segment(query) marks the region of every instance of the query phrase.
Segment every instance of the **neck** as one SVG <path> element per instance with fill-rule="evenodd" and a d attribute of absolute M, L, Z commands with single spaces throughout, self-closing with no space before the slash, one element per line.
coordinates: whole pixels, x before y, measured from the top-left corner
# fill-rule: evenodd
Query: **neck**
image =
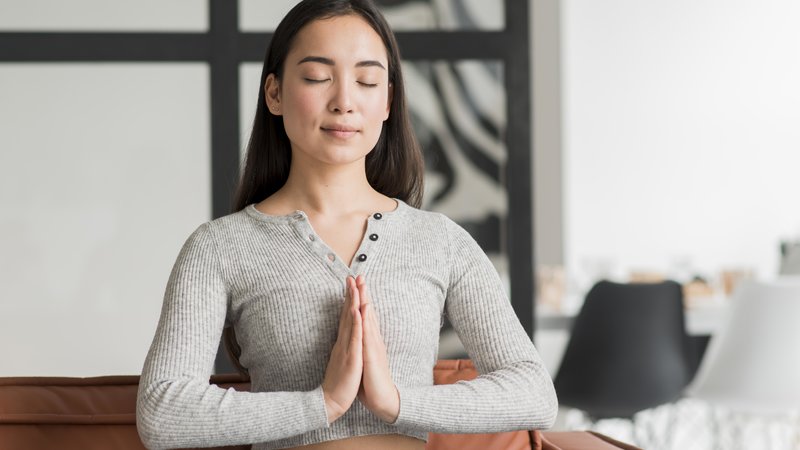
<path fill-rule="evenodd" d="M 275 195 L 280 197 L 283 202 L 291 204 L 293 208 L 301 209 L 309 213 L 327 215 L 345 215 L 363 209 L 365 205 L 374 204 L 377 198 L 382 197 L 380 193 L 374 190 L 367 180 L 365 168 L 365 157 L 350 164 L 331 165 L 317 162 L 299 161 L 293 158 L 287 182 Z"/>

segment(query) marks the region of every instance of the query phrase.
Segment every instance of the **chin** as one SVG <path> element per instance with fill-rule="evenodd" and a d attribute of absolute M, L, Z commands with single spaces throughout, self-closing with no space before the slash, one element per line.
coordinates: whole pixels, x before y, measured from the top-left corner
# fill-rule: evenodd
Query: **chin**
<path fill-rule="evenodd" d="M 365 158 L 370 153 L 371 149 L 365 150 L 360 148 L 356 149 L 349 146 L 337 146 L 333 147 L 327 147 L 322 153 L 317 155 L 317 158 L 329 164 L 336 165 L 342 165 L 351 164 Z"/>
<path fill-rule="evenodd" d="M 347 165 L 354 164 L 362 160 L 366 157 L 366 154 L 362 154 L 355 156 L 351 155 L 338 157 L 329 159 L 327 162 L 332 165 Z"/>

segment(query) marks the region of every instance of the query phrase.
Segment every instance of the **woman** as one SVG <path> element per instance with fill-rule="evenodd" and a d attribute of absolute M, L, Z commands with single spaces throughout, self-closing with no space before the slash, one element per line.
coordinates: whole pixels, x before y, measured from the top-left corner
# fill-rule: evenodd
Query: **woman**
<path fill-rule="evenodd" d="M 499 276 L 479 246 L 464 229 L 442 214 L 419 210 L 422 190 L 422 160 L 407 118 L 397 44 L 382 16 L 369 0 L 306 0 L 290 11 L 276 30 L 266 58 L 259 91 L 259 103 L 234 213 L 200 225 L 187 239 L 176 260 L 166 290 L 160 321 L 143 369 L 137 401 L 137 428 L 149 448 L 254 444 L 254 449 L 424 449 L 428 432 L 473 433 L 550 427 L 558 406 L 550 377 L 507 300 Z M 431 386 L 442 315 L 446 313 L 480 372 L 479 379 L 445 386 Z M 241 347 L 235 359 L 251 375 L 251 392 L 228 391 L 208 383 L 222 329 L 231 326 Z"/>

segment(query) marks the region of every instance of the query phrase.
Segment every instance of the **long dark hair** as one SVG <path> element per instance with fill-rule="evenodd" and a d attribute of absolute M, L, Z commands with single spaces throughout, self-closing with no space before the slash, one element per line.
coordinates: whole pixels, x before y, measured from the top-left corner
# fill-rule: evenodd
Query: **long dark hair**
<path fill-rule="evenodd" d="M 423 190 L 423 158 L 411 126 L 406 105 L 399 50 L 394 35 L 380 12 L 371 0 L 304 0 L 291 9 L 275 30 L 265 58 L 259 85 L 257 108 L 247 148 L 243 171 L 234 197 L 232 213 L 238 211 L 250 204 L 267 198 L 283 186 L 288 178 L 291 159 L 291 146 L 283 125 L 282 117 L 273 115 L 266 106 L 264 84 L 268 75 L 273 73 L 280 80 L 283 74 L 284 62 L 298 31 L 312 21 L 346 15 L 357 15 L 363 18 L 381 38 L 387 50 L 389 80 L 393 94 L 389 116 L 384 125 L 377 143 L 372 151 L 366 156 L 366 177 L 372 187 L 386 196 L 399 198 L 418 209 L 421 205 Z"/>
<path fill-rule="evenodd" d="M 357 15 L 364 19 L 381 38 L 386 49 L 388 62 L 388 78 L 392 91 L 392 100 L 388 119 L 384 123 L 380 136 L 375 146 L 366 156 L 365 167 L 368 182 L 377 191 L 387 196 L 401 199 L 409 205 L 419 208 L 422 202 L 424 169 L 422 153 L 412 129 L 407 109 L 398 46 L 394 36 L 383 16 L 371 0 L 303 0 L 291 9 L 276 28 L 266 54 L 259 85 L 257 108 L 247 148 L 243 169 L 232 204 L 232 212 L 239 211 L 248 205 L 265 199 L 281 188 L 288 178 L 291 161 L 291 145 L 283 125 L 282 117 L 273 115 L 266 106 L 264 86 L 268 74 L 274 74 L 279 81 L 282 77 L 285 60 L 297 33 L 311 21 L 347 15 Z M 224 331 L 225 346 L 232 361 L 240 372 L 247 373 L 247 369 L 240 364 L 239 357 L 241 352 L 231 326 Z"/>

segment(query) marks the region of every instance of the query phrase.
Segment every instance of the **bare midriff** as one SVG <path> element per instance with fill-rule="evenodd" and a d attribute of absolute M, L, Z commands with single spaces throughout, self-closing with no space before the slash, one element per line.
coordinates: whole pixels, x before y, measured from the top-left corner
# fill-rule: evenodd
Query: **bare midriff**
<path fill-rule="evenodd" d="M 360 436 L 297 447 L 293 447 L 294 450 L 424 450 L 426 442 L 409 436 L 394 434 L 384 434 L 382 435 L 376 435 Z"/>

